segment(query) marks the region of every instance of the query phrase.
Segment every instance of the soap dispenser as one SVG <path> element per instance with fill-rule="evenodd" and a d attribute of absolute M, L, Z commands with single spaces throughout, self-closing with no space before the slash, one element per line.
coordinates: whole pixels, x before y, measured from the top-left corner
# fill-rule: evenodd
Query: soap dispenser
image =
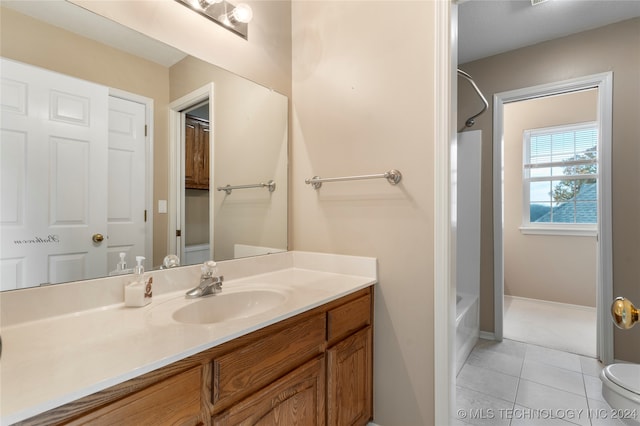
<path fill-rule="evenodd" d="M 136 256 L 136 261 L 137 263 L 134 269 L 133 279 L 129 284 L 125 286 L 125 306 L 132 307 L 141 307 L 150 303 L 152 299 L 152 276 L 145 277 L 144 272 L 144 267 L 142 263 L 146 258 L 142 256 Z"/>
<path fill-rule="evenodd" d="M 109 274 L 110 276 L 128 274 L 133 272 L 132 268 L 127 269 L 127 264 L 125 259 L 126 255 L 126 253 L 124 252 L 120 252 L 119 255 L 120 260 L 116 265 L 116 269 L 110 272 Z"/>
<path fill-rule="evenodd" d="M 126 257 L 126 253 L 124 252 L 120 252 L 119 254 L 120 260 L 116 266 L 116 271 L 121 272 L 126 270 L 127 269 L 126 266 L 127 266 L 125 258 Z"/>

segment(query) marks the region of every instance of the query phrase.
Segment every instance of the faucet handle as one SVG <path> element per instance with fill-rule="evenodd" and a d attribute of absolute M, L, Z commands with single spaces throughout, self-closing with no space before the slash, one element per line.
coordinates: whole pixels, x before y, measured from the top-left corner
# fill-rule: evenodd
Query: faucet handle
<path fill-rule="evenodd" d="M 222 276 L 214 276 L 213 279 L 213 285 L 214 285 L 216 289 L 221 290 L 223 284 L 224 276 L 220 275 Z"/>
<path fill-rule="evenodd" d="M 216 261 L 207 261 L 202 264 L 201 269 L 201 275 L 204 277 L 210 277 L 214 276 L 217 271 Z"/>

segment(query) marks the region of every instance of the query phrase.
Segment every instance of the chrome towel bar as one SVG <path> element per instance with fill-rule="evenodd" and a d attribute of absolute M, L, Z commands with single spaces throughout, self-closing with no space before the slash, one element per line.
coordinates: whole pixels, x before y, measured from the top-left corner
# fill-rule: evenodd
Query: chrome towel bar
<path fill-rule="evenodd" d="M 385 178 L 390 184 L 394 185 L 399 183 L 402 179 L 402 175 L 400 171 L 395 169 L 392 169 L 384 173 L 376 174 L 344 177 L 324 178 L 317 176 L 311 178 L 305 179 L 305 184 L 311 184 L 315 190 L 321 188 L 323 182 L 334 182 L 341 181 L 360 180 L 381 178 Z"/>
<path fill-rule="evenodd" d="M 235 186 L 227 185 L 223 187 L 217 187 L 217 191 L 224 191 L 228 194 L 231 194 L 233 189 L 241 189 L 258 188 L 267 187 L 270 192 L 274 192 L 276 188 L 276 184 L 272 179 L 267 183 L 262 183 L 243 185 L 237 185 Z"/>

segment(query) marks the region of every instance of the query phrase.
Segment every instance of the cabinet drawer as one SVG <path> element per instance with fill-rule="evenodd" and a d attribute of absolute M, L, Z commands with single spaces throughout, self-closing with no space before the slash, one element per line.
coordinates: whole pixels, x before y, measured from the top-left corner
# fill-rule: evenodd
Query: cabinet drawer
<path fill-rule="evenodd" d="M 193 425 L 202 424 L 201 417 L 201 387 L 202 367 L 196 367 L 160 382 L 99 409 L 66 424 L 71 425 L 129 425 L 133 426 L 167 424 Z"/>
<path fill-rule="evenodd" d="M 263 336 L 249 344 L 216 358 L 212 361 L 213 365 L 212 390 L 212 402 L 216 412 L 224 408 L 233 402 L 250 394 L 297 367 L 307 360 L 323 352 L 326 326 L 325 314 L 318 314 L 294 325 Z"/>
<path fill-rule="evenodd" d="M 213 426 L 278 425 L 325 426 L 325 360 L 323 356 L 310 361 L 235 405 L 220 414 L 213 417 L 212 422 Z"/>
<path fill-rule="evenodd" d="M 363 327 L 367 326 L 371 324 L 371 294 L 366 295 L 327 312 L 327 339 L 330 345 Z"/>

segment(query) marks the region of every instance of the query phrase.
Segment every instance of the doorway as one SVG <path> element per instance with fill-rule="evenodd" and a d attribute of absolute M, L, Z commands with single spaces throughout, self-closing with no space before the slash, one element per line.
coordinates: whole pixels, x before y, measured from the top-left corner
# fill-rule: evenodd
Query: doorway
<path fill-rule="evenodd" d="M 184 140 L 180 142 L 184 149 L 183 153 L 184 161 L 184 177 L 182 181 L 184 186 L 184 220 L 182 224 L 182 238 L 184 242 L 184 250 L 182 260 L 183 265 L 199 264 L 212 259 L 209 241 L 210 228 L 209 224 L 210 210 L 210 181 L 209 176 L 210 140 L 211 128 L 209 114 L 209 102 L 208 100 L 184 111 Z"/>
<path fill-rule="evenodd" d="M 597 318 L 596 343 L 596 357 L 605 363 L 610 363 L 613 359 L 613 333 L 608 319 L 608 308 L 607 301 L 612 299 L 611 202 L 611 151 L 612 73 L 608 72 L 564 81 L 494 94 L 494 118 L 493 123 L 494 133 L 493 144 L 494 164 L 501 166 L 494 168 L 494 305 L 494 336 L 499 341 L 504 337 L 505 253 L 504 244 L 505 208 L 504 200 L 505 188 L 504 136 L 505 120 L 505 104 L 597 88 L 597 117 L 599 150 L 598 155 L 597 209 L 598 219 L 595 229 L 597 242 L 596 255 L 597 270 L 596 277 L 596 314 Z"/>
<path fill-rule="evenodd" d="M 203 145 L 206 141 L 207 151 L 202 150 L 200 157 L 207 160 L 199 166 L 209 172 L 206 176 L 212 176 L 213 150 L 208 148 L 213 145 L 214 136 L 210 131 L 210 117 L 213 117 L 213 84 L 208 84 L 172 102 L 169 107 L 170 121 L 170 162 L 171 166 L 169 196 L 169 252 L 177 254 L 182 265 L 200 263 L 201 258 L 213 259 L 213 215 L 208 213 L 213 211 L 213 198 L 210 194 L 212 179 L 197 183 L 198 189 L 187 188 L 185 184 L 186 164 L 186 148 L 185 144 L 187 129 L 198 129 Z M 188 236 L 189 232 L 188 225 L 192 223 L 191 233 L 198 238 L 197 245 Z M 192 175 L 193 169 L 188 172 Z"/>
<path fill-rule="evenodd" d="M 504 256 L 504 338 L 595 358 L 596 352 L 597 204 L 598 154 L 597 88 L 571 92 L 504 104 L 503 152 L 504 188 L 503 196 L 504 216 L 503 238 Z"/>

